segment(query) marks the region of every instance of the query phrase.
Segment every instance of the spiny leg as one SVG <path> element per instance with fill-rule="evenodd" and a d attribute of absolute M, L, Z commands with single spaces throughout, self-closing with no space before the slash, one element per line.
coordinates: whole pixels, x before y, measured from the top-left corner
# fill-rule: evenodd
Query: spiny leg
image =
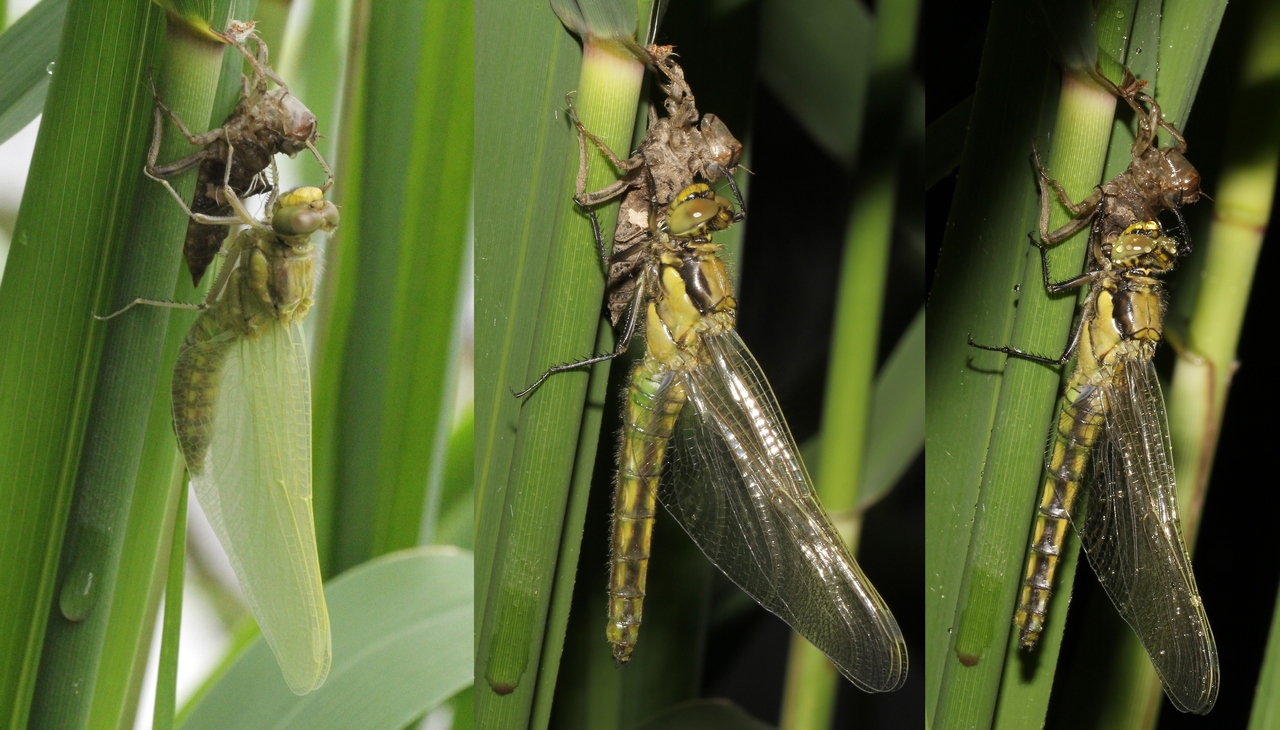
<path fill-rule="evenodd" d="M 733 216 L 733 222 L 740 222 L 745 220 L 747 213 L 744 200 L 742 196 L 735 180 L 731 172 L 726 171 L 725 176 L 727 182 L 731 189 L 738 204 L 739 208 L 738 212 Z"/>
<path fill-rule="evenodd" d="M 1041 363 L 1055 365 L 1064 365 L 1069 362 L 1080 342 L 1085 322 L 1085 317 L 1079 316 L 1076 322 L 1069 342 L 1062 355 L 1057 358 L 1051 358 L 1042 356 L 1005 346 L 998 347 L 979 344 L 973 340 L 971 334 L 967 334 L 967 341 L 970 346 L 979 349 L 1002 353 L 1009 356 Z"/>
<path fill-rule="evenodd" d="M 322 168 L 326 176 L 326 181 L 321 187 L 322 191 L 328 193 L 334 182 L 334 176 L 332 170 L 327 162 L 311 141 L 307 141 L 306 145 Z M 273 157 L 273 166 L 274 164 L 274 155 Z"/>
<path fill-rule="evenodd" d="M 1034 235 L 1029 233 L 1028 238 L 1031 244 L 1037 248 L 1039 252 L 1042 266 L 1042 276 L 1045 289 L 1051 293 L 1059 293 L 1080 287 L 1093 280 L 1093 274 L 1087 272 L 1071 279 L 1058 282 L 1051 282 L 1047 257 L 1047 247 L 1035 239 Z"/>
<path fill-rule="evenodd" d="M 173 302 L 143 298 L 136 298 L 123 307 L 107 315 L 99 315 L 95 313 L 91 313 L 92 317 L 100 321 L 110 320 L 139 305 L 154 306 L 163 308 L 178 309 L 193 311 L 199 311 L 205 309 L 207 305 L 201 304 L 190 304 L 178 302 Z"/>
<path fill-rule="evenodd" d="M 623 334 L 612 352 L 591 357 L 571 363 L 567 363 L 550 367 L 532 384 L 523 390 L 518 392 L 512 391 L 515 397 L 522 398 L 534 390 L 548 378 L 554 374 L 579 368 L 614 359 L 625 353 L 629 347 L 637 326 L 640 311 L 643 304 L 643 296 L 645 289 L 645 283 L 643 277 L 636 287 L 636 293 L 631 302 L 631 311 Z"/>

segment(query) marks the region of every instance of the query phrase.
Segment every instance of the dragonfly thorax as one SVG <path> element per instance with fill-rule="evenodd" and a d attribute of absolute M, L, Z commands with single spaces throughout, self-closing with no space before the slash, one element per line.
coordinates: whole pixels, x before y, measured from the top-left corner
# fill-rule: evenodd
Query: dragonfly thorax
<path fill-rule="evenodd" d="M 703 335 L 720 333 L 733 327 L 736 306 L 729 277 L 722 261 L 714 253 L 694 250 L 679 254 L 669 253 L 663 255 L 659 268 L 655 290 L 646 321 L 646 343 L 649 350 L 668 362 L 691 362 L 697 356 L 692 350 Z"/>
<path fill-rule="evenodd" d="M 1130 224 L 1110 246 L 1108 261 L 1112 268 L 1121 269 L 1140 269 L 1147 275 L 1166 272 L 1171 270 L 1180 252 L 1179 242 L 1175 239 L 1164 235 L 1158 222 L 1153 220 Z"/>

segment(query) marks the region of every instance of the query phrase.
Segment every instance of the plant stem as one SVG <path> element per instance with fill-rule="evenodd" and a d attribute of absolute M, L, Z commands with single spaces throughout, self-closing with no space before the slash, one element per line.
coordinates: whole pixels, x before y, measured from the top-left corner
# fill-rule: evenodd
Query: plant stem
<path fill-rule="evenodd" d="M 179 480 L 177 512 L 173 527 L 165 595 L 165 606 L 160 658 L 158 665 L 153 722 L 153 730 L 172 730 L 176 708 L 176 688 L 183 600 L 188 491 L 184 474 Z"/>
<path fill-rule="evenodd" d="M 1060 374 L 1040 365 L 1008 357 L 1000 385 L 961 585 L 950 648 L 945 661 L 935 720 L 937 727 L 986 727 L 992 723 L 1009 639 L 1012 614 L 1026 550 L 1027 523 L 1033 516 L 1041 468 L 1040 449 L 1026 449 L 1027 434 L 1048 430 Z M 1063 76 L 1047 173 L 1061 182 L 1072 199 L 1081 200 L 1101 178 L 1116 100 L 1081 71 L 1068 71 Z M 1035 250 L 1023 243 L 1025 252 L 1019 300 L 1011 330 L 1003 341 L 1026 351 L 1058 353 L 1066 342 L 1076 297 L 1051 297 L 1045 292 Z M 1078 272 L 1086 237 L 1078 236 L 1056 247 L 1050 263 L 1054 271 Z M 1067 586 L 1061 586 L 1052 605 L 1054 623 L 1065 621 Z M 1000 360 L 972 354 L 973 367 L 983 370 L 997 366 Z M 1057 227 L 1068 219 L 1065 209 L 1054 204 L 1050 228 Z M 1052 673 L 1053 666 L 1041 666 L 1039 671 Z"/>
<path fill-rule="evenodd" d="M 481 726 L 527 726 L 537 683 L 554 681 L 557 666 L 539 666 L 568 500 L 589 374 L 572 372 L 551 377 L 529 396 L 520 411 L 514 450 L 483 611 L 476 671 L 485 678 L 476 691 L 477 713 Z M 593 347 L 600 323 L 599 313 L 604 284 L 585 220 L 577 216 L 559 226 L 547 268 L 528 373 L 529 383 L 548 365 L 580 358 Z M 587 37 L 575 105 L 581 122 L 614 150 L 625 150 L 630 137 L 645 66 L 612 41 L 595 42 Z M 592 151 L 588 187 L 593 190 L 616 179 L 616 172 L 600 152 Z M 613 221 L 616 205 L 597 211 L 602 221 Z M 608 224 L 602 234 L 610 241 L 613 227 Z M 569 212 L 571 195 L 566 191 L 564 212 Z"/>

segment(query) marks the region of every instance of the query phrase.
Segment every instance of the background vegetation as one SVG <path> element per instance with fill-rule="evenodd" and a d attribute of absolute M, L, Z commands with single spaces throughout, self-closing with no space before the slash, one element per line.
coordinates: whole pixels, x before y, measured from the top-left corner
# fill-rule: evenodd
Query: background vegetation
<path fill-rule="evenodd" d="M 0 36 L 0 129 L 5 138 L 44 111 L 22 207 L 15 220 L 0 220 L 13 237 L 0 288 L 0 582 L 6 586 L 0 637 L 0 719 L 10 727 L 128 726 L 153 710 L 138 703 L 159 606 L 169 584 L 155 721 L 171 725 L 182 560 L 169 564 L 185 548 L 182 471 L 168 418 L 168 372 L 191 317 L 157 310 L 101 324 L 89 317 L 137 296 L 197 302 L 179 261 L 184 215 L 141 171 L 152 122 L 147 72 L 154 67 L 163 97 L 197 130 L 220 124 L 236 100 L 242 60 L 206 34 L 231 19 L 257 19 L 276 68 L 319 119 L 323 151 L 339 174 L 334 196 L 344 216 L 341 231 L 324 247 L 324 274 L 312 316 L 315 506 L 323 573 L 338 578 L 328 589 L 336 658 L 327 685 L 303 699 L 289 694 L 236 594 L 217 578 L 216 560 L 194 539 L 187 581 L 235 629 L 227 657 L 176 720 L 183 726 L 273 726 L 289 716 L 312 727 L 350 727 L 354 711 L 366 727 L 402 728 L 470 686 L 471 672 L 472 409 L 470 395 L 470 181 L 472 157 L 472 14 L 468 5 L 432 0 L 410 3 L 245 1 L 43 0 Z M 436 711 L 435 720 L 471 727 L 469 700 Z M 314 162 L 287 166 L 285 183 L 320 183 Z M 162 159 L 189 152 L 171 128 Z M 377 713 L 361 710 L 376 695 Z"/>

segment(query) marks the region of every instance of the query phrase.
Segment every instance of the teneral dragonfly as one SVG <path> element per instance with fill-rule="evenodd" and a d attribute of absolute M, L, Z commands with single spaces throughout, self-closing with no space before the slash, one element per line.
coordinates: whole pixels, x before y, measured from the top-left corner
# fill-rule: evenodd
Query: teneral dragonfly
<path fill-rule="evenodd" d="M 1067 349 L 1060 358 L 1045 358 L 1007 347 L 974 346 L 1040 362 L 1075 366 L 1067 378 L 1050 438 L 1043 489 L 1015 619 L 1022 647 L 1033 649 L 1042 631 L 1068 521 L 1074 525 L 1094 571 L 1115 607 L 1141 640 L 1172 703 L 1183 712 L 1208 713 L 1216 699 L 1220 679 L 1216 646 L 1196 584 L 1178 516 L 1174 468 L 1164 404 L 1152 359 L 1162 334 L 1164 293 L 1161 279 L 1190 248 L 1179 207 L 1200 197 L 1199 175 L 1185 158 L 1185 141 L 1162 116 L 1159 105 L 1133 80 L 1111 89 L 1135 109 L 1140 123 L 1129 168 L 1076 205 L 1038 163 L 1042 202 L 1039 246 L 1045 287 L 1050 292 L 1089 288 Z M 1051 283 L 1044 249 L 1088 227 L 1090 231 L 1086 272 L 1068 281 Z M 1058 230 L 1048 230 L 1050 205 L 1054 193 L 1076 217 Z M 1183 238 L 1167 236 L 1157 216 L 1166 210 L 1175 213 Z M 1160 149 L 1155 138 L 1158 128 L 1168 129 L 1176 144 Z"/>

